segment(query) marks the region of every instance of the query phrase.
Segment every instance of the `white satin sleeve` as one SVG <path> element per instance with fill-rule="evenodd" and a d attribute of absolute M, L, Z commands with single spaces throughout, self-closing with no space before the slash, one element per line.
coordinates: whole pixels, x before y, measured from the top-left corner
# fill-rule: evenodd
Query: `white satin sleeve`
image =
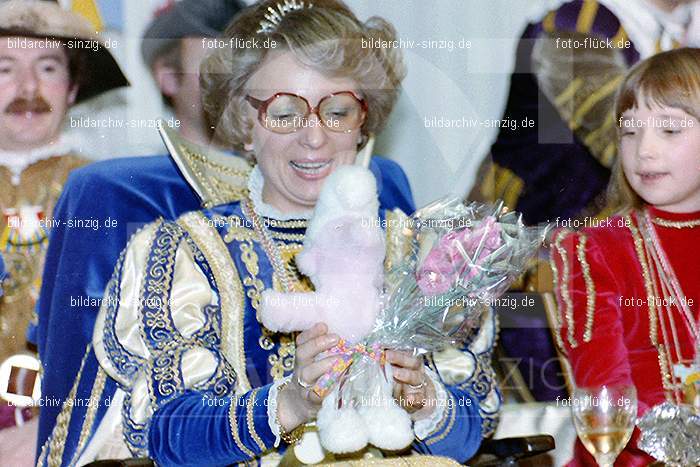
<path fill-rule="evenodd" d="M 93 344 L 98 361 L 107 374 L 118 382 L 130 396 L 125 401 L 131 421 L 138 424 L 146 424 L 156 409 L 151 392 L 152 362 L 159 357 L 153 346 L 148 344 L 143 325 L 145 301 L 143 290 L 149 261 L 159 223 L 154 223 L 145 227 L 132 237 L 108 288 L 97 319 L 93 335 Z M 166 309 L 173 327 L 168 331 L 182 343 L 192 342 L 192 336 L 205 326 L 207 319 L 203 310 L 209 306 L 218 305 L 218 295 L 211 287 L 205 275 L 195 260 L 193 251 L 187 241 L 181 241 L 177 247 L 171 277 L 169 300 L 157 306 Z M 177 392 L 195 388 L 214 376 L 221 356 L 207 348 L 195 345 L 181 345 L 179 359 L 174 359 L 182 375 L 182 387 L 176 388 Z M 122 368 L 125 354 L 135 368 L 131 373 Z"/>

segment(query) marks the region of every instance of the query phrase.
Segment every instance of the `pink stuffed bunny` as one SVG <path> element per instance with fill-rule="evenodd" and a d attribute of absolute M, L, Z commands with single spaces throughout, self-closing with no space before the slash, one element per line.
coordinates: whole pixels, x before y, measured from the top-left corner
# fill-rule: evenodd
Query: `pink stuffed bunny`
<path fill-rule="evenodd" d="M 263 325 L 272 331 L 283 332 L 305 330 L 320 322 L 327 324 L 330 332 L 335 333 L 349 342 L 358 342 L 371 331 L 380 308 L 379 296 L 383 282 L 384 235 L 377 218 L 378 204 L 375 178 L 368 170 L 355 166 L 341 166 L 325 182 L 313 219 L 308 227 L 302 252 L 297 255 L 296 261 L 300 271 L 312 280 L 316 291 L 305 293 L 285 293 L 269 290 L 263 291 L 261 317 Z"/>
<path fill-rule="evenodd" d="M 380 296 L 383 285 L 383 265 L 385 253 L 385 235 L 378 222 L 378 200 L 374 176 L 370 171 L 358 166 L 340 166 L 325 181 L 313 217 L 307 230 L 303 249 L 296 259 L 299 270 L 312 280 L 316 291 L 308 293 L 282 293 L 268 289 L 262 293 L 261 321 L 268 329 L 278 332 L 305 330 L 320 322 L 327 324 L 330 332 L 335 333 L 350 343 L 358 343 L 372 330 L 381 307 Z M 336 453 L 346 453 L 361 450 L 369 442 L 382 449 L 397 450 L 408 446 L 414 438 L 411 420 L 407 413 L 394 402 L 392 395 L 393 378 L 390 365 L 381 366 L 378 362 L 369 362 L 366 368 L 344 384 L 342 391 L 337 383 L 325 398 L 317 416 L 320 443 L 326 450 Z M 307 432 L 299 447 L 307 444 L 307 436 L 315 436 Z M 357 370 L 353 364 L 349 371 Z"/>

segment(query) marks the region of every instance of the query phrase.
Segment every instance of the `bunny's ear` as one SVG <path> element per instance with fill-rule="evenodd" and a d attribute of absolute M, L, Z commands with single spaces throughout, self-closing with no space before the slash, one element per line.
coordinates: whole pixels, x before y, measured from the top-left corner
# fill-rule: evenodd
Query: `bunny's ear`
<path fill-rule="evenodd" d="M 318 256 L 317 250 L 309 245 L 299 253 L 296 255 L 295 260 L 298 268 L 301 273 L 309 277 L 311 277 L 316 273 Z"/>

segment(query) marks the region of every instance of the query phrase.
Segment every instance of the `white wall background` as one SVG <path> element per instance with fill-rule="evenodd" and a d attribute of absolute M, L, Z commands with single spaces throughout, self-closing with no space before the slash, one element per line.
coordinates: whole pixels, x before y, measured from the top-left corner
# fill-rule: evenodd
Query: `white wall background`
<path fill-rule="evenodd" d="M 492 120 L 499 118 L 504 108 L 517 38 L 529 20 L 540 16 L 548 6 L 563 0 L 345 0 L 362 20 L 377 14 L 391 21 L 403 40 L 451 40 L 455 46 L 454 50 L 416 48 L 404 51 L 408 72 L 402 95 L 386 129 L 379 137 L 377 152 L 398 161 L 407 173 L 419 206 L 449 192 L 466 193 L 474 182 L 475 171 L 496 136 L 496 129 L 478 125 L 472 128 L 426 128 L 424 118 Z M 132 83 L 131 87 L 74 109 L 73 118 L 88 116 L 95 119 L 154 119 L 163 115 L 160 97 L 140 56 L 140 37 L 154 10 L 164 0 L 125 0 L 125 27 L 123 33 L 110 34 L 120 43 L 115 53 Z M 165 151 L 153 129 L 68 129 L 80 138 L 81 149 L 87 156 L 97 159 L 135 155 L 161 154 Z M 458 49 L 459 40 L 471 41 L 471 49 Z"/>

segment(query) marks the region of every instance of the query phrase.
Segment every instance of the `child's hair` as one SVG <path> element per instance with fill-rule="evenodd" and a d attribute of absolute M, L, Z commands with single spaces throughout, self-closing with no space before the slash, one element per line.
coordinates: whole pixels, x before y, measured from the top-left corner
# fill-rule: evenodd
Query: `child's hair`
<path fill-rule="evenodd" d="M 680 108 L 700 122 L 700 48 L 681 48 L 652 56 L 634 66 L 626 76 L 618 91 L 615 106 L 615 117 L 618 125 L 624 112 L 644 105 L 648 107 L 659 106 Z M 608 189 L 608 204 L 617 212 L 644 207 L 645 202 L 631 187 L 624 174 L 619 153 L 619 135 L 618 137 L 618 156 L 613 164 L 611 180 Z"/>

